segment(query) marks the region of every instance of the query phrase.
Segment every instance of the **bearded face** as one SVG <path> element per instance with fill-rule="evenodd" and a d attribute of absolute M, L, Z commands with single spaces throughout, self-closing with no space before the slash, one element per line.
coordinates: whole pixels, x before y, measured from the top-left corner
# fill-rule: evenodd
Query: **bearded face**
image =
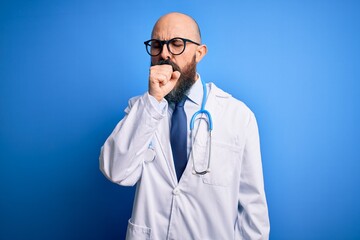
<path fill-rule="evenodd" d="M 182 69 L 175 63 L 173 63 L 170 59 L 162 60 L 158 62 L 150 65 L 159 65 L 168 64 L 172 66 L 173 67 L 173 71 L 179 71 L 181 74 L 176 85 L 175 86 L 165 97 L 165 99 L 169 102 L 177 103 L 181 101 L 183 98 L 188 92 L 191 87 L 195 82 L 196 72 L 196 63 L 195 54 L 192 60 L 192 61 L 188 64 Z"/>

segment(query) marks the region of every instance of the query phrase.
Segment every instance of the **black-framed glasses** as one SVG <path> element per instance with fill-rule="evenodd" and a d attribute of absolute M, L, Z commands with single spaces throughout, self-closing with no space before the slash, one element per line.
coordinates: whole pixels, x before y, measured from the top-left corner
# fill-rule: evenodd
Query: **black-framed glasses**
<path fill-rule="evenodd" d="M 160 55 L 163 49 L 163 47 L 166 43 L 167 48 L 170 53 L 174 55 L 178 55 L 182 54 L 185 50 L 186 46 L 186 43 L 189 42 L 200 46 L 201 44 L 198 43 L 188 39 L 177 37 L 171 39 L 167 41 L 163 41 L 158 39 L 151 39 L 147 41 L 144 42 L 147 52 L 150 56 L 156 56 Z"/>

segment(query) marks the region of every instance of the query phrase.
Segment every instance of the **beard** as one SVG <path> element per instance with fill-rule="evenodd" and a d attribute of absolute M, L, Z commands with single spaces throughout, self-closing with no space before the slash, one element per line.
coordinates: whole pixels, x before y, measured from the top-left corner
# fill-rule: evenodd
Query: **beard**
<path fill-rule="evenodd" d="M 180 102 L 189 91 L 190 87 L 195 83 L 196 71 L 196 61 L 195 54 L 192 60 L 189 64 L 188 64 L 181 70 L 179 66 L 168 59 L 164 60 L 160 60 L 160 61 L 156 63 L 150 65 L 159 65 L 168 64 L 172 66 L 173 67 L 173 71 L 179 71 L 181 74 L 176 85 L 175 86 L 165 97 L 165 98 L 168 102 L 175 103 L 175 104 Z"/>

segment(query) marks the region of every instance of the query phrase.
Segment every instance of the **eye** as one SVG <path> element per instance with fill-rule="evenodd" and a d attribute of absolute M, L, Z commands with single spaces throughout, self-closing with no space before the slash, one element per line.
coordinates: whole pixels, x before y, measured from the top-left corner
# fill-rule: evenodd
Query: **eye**
<path fill-rule="evenodd" d="M 170 44 L 175 47 L 183 47 L 184 45 L 184 43 L 182 39 L 173 39 Z"/>
<path fill-rule="evenodd" d="M 160 41 L 152 40 L 154 41 L 152 41 L 149 43 L 151 47 L 152 48 L 156 49 L 161 48 L 161 44 Z"/>

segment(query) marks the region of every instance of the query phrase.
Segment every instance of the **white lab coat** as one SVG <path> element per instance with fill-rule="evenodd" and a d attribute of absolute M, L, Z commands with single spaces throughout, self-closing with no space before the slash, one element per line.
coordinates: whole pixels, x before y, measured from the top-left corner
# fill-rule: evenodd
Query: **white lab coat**
<path fill-rule="evenodd" d="M 194 175 L 192 169 L 192 161 L 189 161 L 179 183 L 176 176 L 169 137 L 169 118 L 166 110 L 162 113 L 157 110 L 151 102 L 148 93 L 130 100 L 125 117 L 118 124 L 101 149 L 100 162 L 100 167 L 105 176 L 115 183 L 125 186 L 137 185 L 132 215 L 128 223 L 127 234 L 127 239 L 230 239 L 268 239 L 269 233 L 269 220 L 264 188 L 257 123 L 253 113 L 242 103 L 221 90 L 211 83 L 208 99 L 205 108 L 212 114 L 213 124 L 211 154 L 211 172 L 204 175 Z M 194 156 L 199 162 L 199 166 L 204 166 L 201 156 Z"/>

